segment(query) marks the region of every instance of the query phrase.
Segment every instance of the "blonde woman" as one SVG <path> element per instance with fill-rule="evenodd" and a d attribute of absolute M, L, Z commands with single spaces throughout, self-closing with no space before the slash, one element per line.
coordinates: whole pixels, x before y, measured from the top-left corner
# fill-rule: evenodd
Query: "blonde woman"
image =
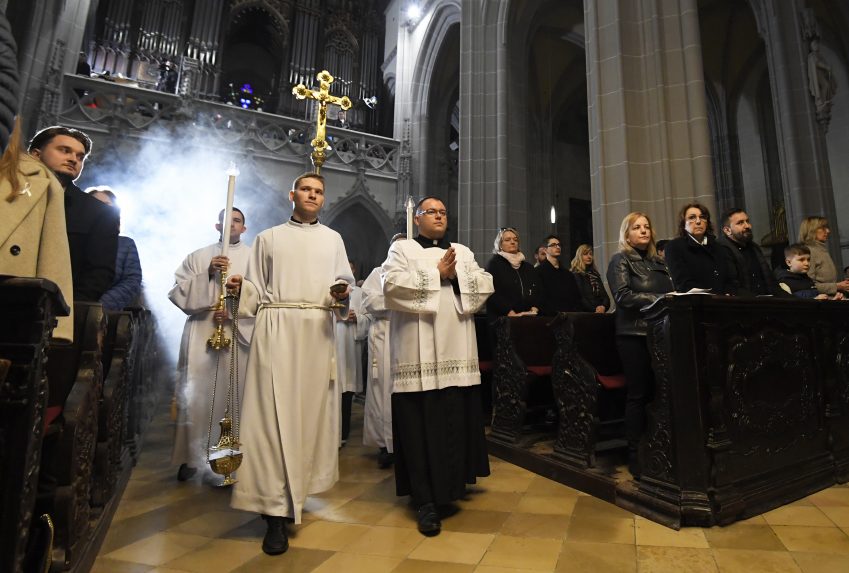
<path fill-rule="evenodd" d="M 571 271 L 575 276 L 582 299 L 583 304 L 586 309 L 597 313 L 604 313 L 610 308 L 610 301 L 599 273 L 595 266 L 592 246 L 582 243 L 577 249 L 574 257 L 571 262 Z"/>
<path fill-rule="evenodd" d="M 629 468 L 634 478 L 639 478 L 640 467 L 637 455 L 640 438 L 645 428 L 645 408 L 653 393 L 654 379 L 649 352 L 646 343 L 647 325 L 639 311 L 674 289 L 670 275 L 662 259 L 657 255 L 654 234 L 649 217 L 644 213 L 632 212 L 625 217 L 620 228 L 619 250 L 611 259 L 607 272 L 608 283 L 617 306 L 616 315 L 616 330 L 617 346 L 625 374 L 627 391 L 625 421 L 629 453 Z"/>
<path fill-rule="evenodd" d="M 813 280 L 818 291 L 832 296 L 839 291 L 849 292 L 849 278 L 839 281 L 838 270 L 829 253 L 826 245 L 830 232 L 828 220 L 823 217 L 813 216 L 804 218 L 800 226 L 799 241 L 807 246 L 810 250 L 810 266 L 807 275 Z"/>

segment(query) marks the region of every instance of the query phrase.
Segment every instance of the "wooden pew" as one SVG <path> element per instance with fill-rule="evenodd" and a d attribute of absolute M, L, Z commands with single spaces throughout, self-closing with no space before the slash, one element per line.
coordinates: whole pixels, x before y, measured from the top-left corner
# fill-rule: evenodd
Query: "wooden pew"
<path fill-rule="evenodd" d="M 44 419 L 48 387 L 45 375 L 45 363 L 48 345 L 57 315 L 67 316 L 69 308 L 56 284 L 43 279 L 2 277 L 0 281 L 0 314 L 3 318 L 3 325 L 0 329 L 0 414 L 0 533 L 0 571 L 23 571 L 27 545 L 34 540 L 30 537 L 30 525 L 34 520 L 34 508 L 39 472 L 39 465 L 44 429 Z M 32 543 L 33 551 L 43 559 L 49 536 Z"/>
<path fill-rule="evenodd" d="M 611 314 L 579 313 L 561 313 L 551 325 L 556 341 L 556 347 L 552 361 L 552 386 L 558 410 L 558 429 L 553 455 L 567 464 L 582 468 L 595 467 L 597 452 L 627 445 L 624 439 L 625 378 L 615 341 L 615 317 Z"/>
<path fill-rule="evenodd" d="M 494 391 L 493 418 L 490 438 L 506 444 L 515 444 L 520 436 L 527 411 L 529 386 L 535 379 L 550 376 L 552 359 L 555 345 L 554 335 L 549 326 L 551 317 L 529 316 L 521 317 L 501 317 L 495 322 L 496 352 L 493 374 Z"/>

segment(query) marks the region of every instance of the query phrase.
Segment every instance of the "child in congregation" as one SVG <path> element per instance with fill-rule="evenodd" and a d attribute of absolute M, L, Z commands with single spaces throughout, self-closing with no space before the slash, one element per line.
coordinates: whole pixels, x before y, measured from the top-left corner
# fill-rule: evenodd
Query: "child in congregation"
<path fill-rule="evenodd" d="M 798 243 L 790 245 L 784 249 L 785 259 L 788 269 L 779 268 L 774 271 L 780 287 L 787 292 L 801 298 L 823 300 L 843 300 L 843 294 L 839 292 L 833 296 L 818 292 L 814 282 L 807 274 L 810 266 L 810 250 L 805 244 Z"/>

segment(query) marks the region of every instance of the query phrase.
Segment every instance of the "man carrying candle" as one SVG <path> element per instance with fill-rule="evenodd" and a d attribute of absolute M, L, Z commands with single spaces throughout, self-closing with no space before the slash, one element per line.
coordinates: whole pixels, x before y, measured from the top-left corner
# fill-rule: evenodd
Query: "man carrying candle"
<path fill-rule="evenodd" d="M 335 309 L 340 318 L 348 315 L 350 285 L 354 281 L 341 235 L 318 222 L 318 214 L 325 201 L 323 176 L 308 172 L 294 181 L 289 197 L 293 204 L 293 214 L 289 221 L 260 233 L 255 240 L 245 277 L 234 274 L 228 278 L 227 286 L 240 294 L 240 312 L 257 318 L 250 353 L 241 420 L 241 450 L 244 456 L 231 500 L 232 508 L 261 513 L 268 527 L 261 547 L 269 555 L 284 553 L 289 547 L 285 524 L 287 518 L 299 525 L 307 496 L 327 490 L 338 481 L 338 455 L 341 405 L 334 361 L 334 330 L 331 309 Z"/>
<path fill-rule="evenodd" d="M 397 495 L 410 495 L 417 512 L 418 530 L 425 535 L 437 535 L 441 528 L 438 507 L 463 497 L 466 483 L 474 483 L 477 477 L 489 475 L 489 469 L 481 408 L 480 377 L 473 315 L 493 292 L 492 276 L 478 266 L 472 253 L 466 246 L 446 241 L 447 213 L 444 203 L 436 197 L 425 197 L 416 206 L 415 224 L 420 232 L 415 239 L 393 242 L 382 268 L 384 304 L 390 310 L 391 338 L 392 415 Z"/>
<path fill-rule="evenodd" d="M 218 422 L 224 415 L 229 374 L 230 356 L 228 349 L 215 350 L 208 347 L 207 340 L 214 330 L 216 313 L 212 309 L 217 303 L 221 289 L 220 273 L 242 274 L 246 271 L 251 247 L 240 239 L 246 229 L 243 211 L 233 207 L 228 244 L 218 241 L 189 254 L 175 273 L 175 284 L 169 292 L 169 299 L 188 316 L 185 324 L 180 347 L 175 395 L 177 402 L 177 425 L 171 463 L 179 464 L 177 477 L 181 482 L 191 478 L 206 461 L 213 385 L 217 379 L 215 410 L 212 414 L 212 446 L 217 443 Z M 239 321 L 239 380 L 244 381 L 254 320 L 247 318 Z M 221 233 L 225 210 L 221 210 L 215 229 Z M 228 320 L 225 310 L 221 319 Z"/>

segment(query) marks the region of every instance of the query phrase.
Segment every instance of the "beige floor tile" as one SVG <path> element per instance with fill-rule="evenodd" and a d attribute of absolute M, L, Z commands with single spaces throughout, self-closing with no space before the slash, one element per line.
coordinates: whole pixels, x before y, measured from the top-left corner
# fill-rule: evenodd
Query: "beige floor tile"
<path fill-rule="evenodd" d="M 474 569 L 474 573 L 540 573 L 540 570 L 501 567 L 495 566 L 483 565 L 479 565 Z"/>
<path fill-rule="evenodd" d="M 849 526 L 849 506 L 823 506 L 819 508 L 832 522 L 838 526 L 845 527 Z"/>
<path fill-rule="evenodd" d="M 169 530 L 215 538 L 220 537 L 227 532 L 237 528 L 257 518 L 256 514 L 239 511 L 215 511 L 205 513 L 191 520 L 184 522 Z"/>
<path fill-rule="evenodd" d="M 714 558 L 721 573 L 799 573 L 800 570 L 793 558 L 788 552 L 782 551 L 745 550 L 731 549 L 715 549 Z"/>
<path fill-rule="evenodd" d="M 835 525 L 817 506 L 804 506 L 788 505 L 768 512 L 763 515 L 769 525 L 823 526 L 830 527 Z"/>
<path fill-rule="evenodd" d="M 368 555 L 377 555 L 404 558 L 425 539 L 418 531 L 406 528 L 390 527 L 380 527 L 376 526 L 370 528 L 367 532 L 342 549 L 344 552 Z"/>
<path fill-rule="evenodd" d="M 520 500 L 514 511 L 525 513 L 571 515 L 578 498 L 574 497 L 540 496 L 536 495 L 525 494 Z"/>
<path fill-rule="evenodd" d="M 555 571 L 559 573 L 582 573 L 591 571 L 595 573 L 635 573 L 637 569 L 636 547 L 632 545 L 601 543 L 575 542 L 565 541 Z"/>
<path fill-rule="evenodd" d="M 157 567 L 150 570 L 148 573 L 192 573 L 185 570 L 180 569 L 176 569 L 169 567 Z"/>
<path fill-rule="evenodd" d="M 632 519 L 635 517 L 634 514 L 615 505 L 594 497 L 588 496 L 582 496 L 577 498 L 574 508 L 572 512 L 573 517 L 592 517 L 597 518 L 602 517 Z"/>
<path fill-rule="evenodd" d="M 231 573 L 306 573 L 311 572 L 322 563 L 332 557 L 335 553 L 328 551 L 291 547 L 283 555 L 271 556 L 262 554 L 238 567 Z M 217 573 L 214 569 L 208 573 Z"/>
<path fill-rule="evenodd" d="M 290 546 L 295 547 L 336 551 L 340 550 L 361 537 L 368 531 L 368 527 L 362 525 L 354 524 L 319 521 L 315 521 L 305 527 L 289 537 Z"/>
<path fill-rule="evenodd" d="M 213 570 L 218 573 L 229 572 L 256 557 L 262 554 L 261 544 L 256 542 L 241 541 L 218 539 L 218 540 L 166 563 L 167 567 L 185 570 L 194 573 L 206 573 Z"/>
<path fill-rule="evenodd" d="M 540 538 L 563 539 L 566 535 L 570 525 L 570 517 L 565 515 L 553 515 L 520 513 L 511 513 L 504 522 L 500 530 L 500 534 L 516 537 L 535 537 Z"/>
<path fill-rule="evenodd" d="M 370 487 L 370 483 L 356 482 L 347 480 L 347 475 L 345 481 L 339 481 L 330 489 L 326 491 L 309 497 L 323 498 L 346 499 L 352 499 L 360 495 Z"/>
<path fill-rule="evenodd" d="M 519 568 L 543 571 L 552 571 L 556 565 L 562 544 L 561 540 L 509 536 L 499 535 L 489 547 L 480 564 L 485 565 L 509 568 Z"/>
<path fill-rule="evenodd" d="M 766 525 L 767 523 L 763 516 L 764 515 L 757 515 L 746 519 L 735 522 L 736 524 L 755 525 Z"/>
<path fill-rule="evenodd" d="M 497 491 L 487 492 L 480 489 L 470 489 L 470 493 L 463 499 L 459 501 L 459 505 L 465 509 L 470 509 L 494 511 L 514 511 L 523 494 L 515 492 L 499 492 Z"/>
<path fill-rule="evenodd" d="M 303 508 L 302 521 L 313 521 L 317 519 L 321 519 L 326 513 L 332 511 L 341 506 L 351 501 L 351 498 L 330 498 L 308 497 Z"/>
<path fill-rule="evenodd" d="M 445 561 L 469 564 L 477 564 L 492 542 L 495 536 L 491 534 L 483 534 L 446 531 L 442 531 L 438 536 L 425 538 L 407 557 L 413 559 L 435 561 Z"/>
<path fill-rule="evenodd" d="M 155 566 L 162 565 L 210 542 L 210 538 L 175 532 L 156 533 L 151 536 L 128 545 L 105 555 L 106 558 Z"/>
<path fill-rule="evenodd" d="M 849 535 L 836 528 L 789 526 L 773 526 L 774 531 L 787 549 L 791 551 L 822 553 L 830 553 L 849 554 Z"/>
<path fill-rule="evenodd" d="M 392 573 L 472 573 L 475 569 L 475 565 L 457 563 L 428 561 L 422 560 L 406 559 L 395 568 Z"/>
<path fill-rule="evenodd" d="M 359 501 L 373 501 L 389 503 L 406 503 L 406 499 L 396 495 L 395 482 L 394 478 L 389 478 L 381 481 L 375 484 L 368 484 L 368 487 L 359 495 L 355 499 Z"/>
<path fill-rule="evenodd" d="M 639 573 L 717 573 L 718 569 L 711 550 L 706 549 L 673 547 L 641 546 L 636 549 Z"/>
<path fill-rule="evenodd" d="M 580 518 L 572 516 L 566 539 L 572 541 L 629 544 L 635 544 L 634 519 L 611 518 L 605 517 L 596 518 L 592 517 L 584 517 Z"/>
<path fill-rule="evenodd" d="M 735 523 L 729 526 L 704 529 L 704 534 L 710 546 L 715 549 L 740 549 L 781 551 L 785 549 L 772 528 L 767 525 L 752 525 Z"/>
<path fill-rule="evenodd" d="M 391 557 L 375 555 L 365 555 L 342 553 L 337 553 L 317 567 L 313 573 L 389 573 L 398 566 L 402 559 L 397 557 Z"/>
<path fill-rule="evenodd" d="M 417 525 L 416 520 L 416 512 L 410 506 L 406 505 L 397 505 L 384 516 L 376 525 L 385 526 L 400 527 L 416 529 Z"/>
<path fill-rule="evenodd" d="M 335 508 L 322 512 L 320 516 L 323 520 L 350 523 L 375 524 L 383 518 L 392 510 L 395 508 L 394 504 L 386 503 L 354 500 Z"/>
<path fill-rule="evenodd" d="M 498 473 L 479 480 L 479 486 L 487 491 L 496 491 L 525 493 L 531 482 L 535 479 L 534 476 L 522 475 L 516 475 L 505 473 Z"/>
<path fill-rule="evenodd" d="M 219 536 L 220 538 L 248 541 L 248 540 L 257 541 L 261 540 L 265 534 L 267 528 L 266 523 L 260 516 L 254 515 L 252 519 L 235 528 L 228 531 Z M 288 532 L 292 532 L 296 529 L 292 524 L 288 524 Z"/>
<path fill-rule="evenodd" d="M 472 533 L 497 533 L 501 528 L 505 521 L 511 514 L 506 512 L 486 511 L 467 509 L 462 509 L 450 516 L 442 519 L 442 530 Z"/>
<path fill-rule="evenodd" d="M 89 573 L 149 573 L 153 568 L 153 566 L 105 558 L 97 558 Z"/>
<path fill-rule="evenodd" d="M 638 546 L 648 545 L 666 547 L 708 548 L 709 544 L 702 529 L 698 528 L 683 528 L 677 531 L 638 516 L 635 520 L 636 542 Z"/>
<path fill-rule="evenodd" d="M 846 573 L 849 569 L 849 555 L 828 554 L 822 553 L 792 552 L 791 554 L 803 573 Z"/>
<path fill-rule="evenodd" d="M 534 495 L 555 496 L 568 496 L 577 497 L 581 495 L 581 492 L 568 486 L 541 476 L 534 475 L 527 488 L 526 493 Z"/>
<path fill-rule="evenodd" d="M 815 505 L 819 507 L 826 506 L 849 506 L 849 488 L 833 487 L 813 494 L 807 498 Z"/>

